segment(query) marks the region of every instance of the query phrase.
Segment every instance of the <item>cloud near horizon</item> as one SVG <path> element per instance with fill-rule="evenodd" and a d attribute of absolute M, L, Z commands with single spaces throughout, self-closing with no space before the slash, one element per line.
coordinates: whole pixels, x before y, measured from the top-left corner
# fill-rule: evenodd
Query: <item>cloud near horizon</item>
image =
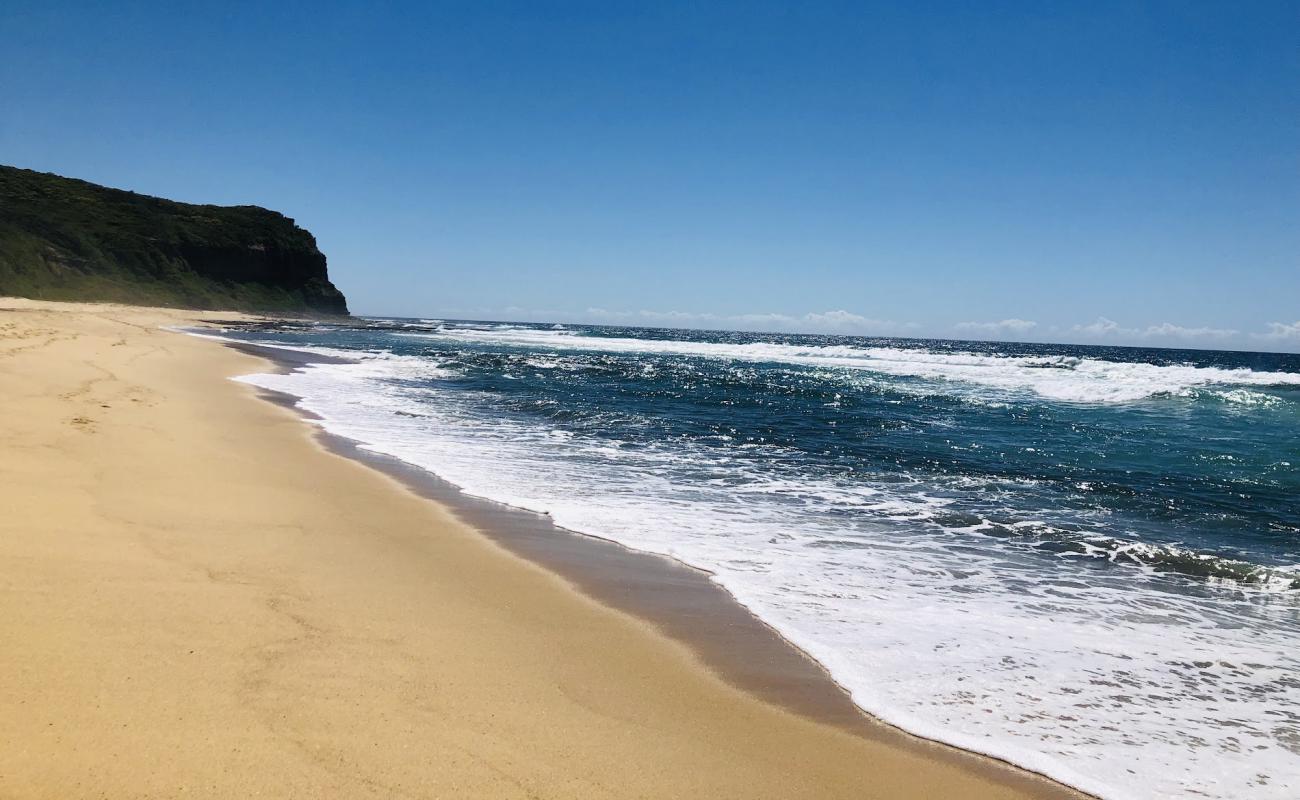
<path fill-rule="evenodd" d="M 1264 333 L 1253 333 L 1252 338 L 1274 341 L 1287 341 L 1300 343 L 1300 319 L 1291 324 L 1275 322 L 1268 323 L 1269 330 Z"/>
<path fill-rule="evenodd" d="M 1038 322 L 1016 318 L 1009 318 L 994 322 L 960 322 L 953 326 L 955 330 L 965 332 L 972 332 L 995 335 L 999 334 L 1008 335 L 1024 335 L 1038 326 Z"/>
<path fill-rule="evenodd" d="M 778 313 L 756 313 L 728 315 L 674 311 L 616 311 L 600 308 L 588 308 L 584 315 L 591 321 L 615 324 L 634 324 L 675 327 L 731 328 L 754 331 L 807 332 L 871 335 L 898 335 L 915 331 L 919 326 L 915 323 L 870 318 L 841 309 L 797 315 Z"/>
<path fill-rule="evenodd" d="M 1069 332 L 1096 339 L 1111 338 L 1122 338 L 1132 340 L 1165 339 L 1226 339 L 1236 336 L 1241 332 L 1234 329 L 1225 329 L 1206 327 L 1184 327 L 1167 322 L 1142 328 L 1126 327 L 1107 317 L 1099 316 L 1095 321 L 1086 325 L 1074 325 Z"/>

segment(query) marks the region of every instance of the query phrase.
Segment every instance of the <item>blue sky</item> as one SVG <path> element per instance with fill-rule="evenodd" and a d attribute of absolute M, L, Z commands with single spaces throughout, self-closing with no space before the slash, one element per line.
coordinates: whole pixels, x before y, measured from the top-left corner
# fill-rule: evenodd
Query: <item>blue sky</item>
<path fill-rule="evenodd" d="M 552 3 L 70 4 L 8 0 L 0 12 L 0 161 L 189 201 L 259 204 L 284 212 L 315 233 L 338 283 L 358 313 L 529 319 L 1289 350 L 1300 351 L 1300 11 L 1295 3 Z"/>

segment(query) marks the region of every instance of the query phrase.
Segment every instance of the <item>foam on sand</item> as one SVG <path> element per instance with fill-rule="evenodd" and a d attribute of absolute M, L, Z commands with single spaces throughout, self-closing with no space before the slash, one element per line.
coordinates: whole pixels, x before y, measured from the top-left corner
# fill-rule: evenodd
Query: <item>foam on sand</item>
<path fill-rule="evenodd" d="M 754 460 L 747 444 L 720 449 L 678 440 L 637 444 L 589 437 L 496 412 L 489 396 L 439 385 L 459 375 L 457 365 L 424 356 L 350 352 L 360 363 L 315 365 L 292 375 L 247 375 L 248 383 L 296 395 L 327 429 L 442 476 L 474 495 L 549 514 L 565 527 L 675 558 L 710 571 L 730 593 L 826 666 L 863 708 L 912 732 L 1005 759 L 1106 797 L 1153 798 L 1192 792 L 1210 798 L 1290 798 L 1300 787 L 1300 694 L 1292 678 L 1300 669 L 1287 629 L 1297 619 L 1295 572 L 1197 552 L 1194 548 L 1151 545 L 1076 525 L 1062 526 L 1051 509 L 1006 507 L 981 516 L 955 511 L 954 498 L 973 492 L 1014 500 L 1020 488 L 1005 480 L 955 476 L 940 482 L 850 480 L 772 467 L 781 460 Z M 441 341 L 468 340 L 527 349 L 517 357 L 528 369 L 564 371 L 569 352 L 638 353 L 845 369 L 943 382 L 951 390 L 1018 394 L 1069 402 L 1118 403 L 1212 387 L 1297 385 L 1300 375 L 1188 366 L 922 352 L 900 348 L 820 347 L 631 339 L 511 326 L 484 325 L 415 335 Z M 1205 590 L 1170 587 L 1173 579 L 1205 579 Z"/>

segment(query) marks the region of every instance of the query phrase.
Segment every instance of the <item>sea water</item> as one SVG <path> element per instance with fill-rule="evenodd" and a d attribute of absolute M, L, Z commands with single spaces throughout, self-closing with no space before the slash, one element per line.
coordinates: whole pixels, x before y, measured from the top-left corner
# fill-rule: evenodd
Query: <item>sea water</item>
<path fill-rule="evenodd" d="M 301 324 L 226 331 L 228 338 L 347 356 L 354 362 L 316 364 L 289 375 L 255 374 L 241 380 L 294 395 L 330 430 L 440 475 L 472 494 L 551 514 L 557 524 L 703 567 L 738 600 L 822 663 L 864 709 L 911 732 L 1011 761 L 1104 797 L 1300 798 L 1300 356 L 1292 355 L 420 320 L 360 319 L 349 325 Z"/>

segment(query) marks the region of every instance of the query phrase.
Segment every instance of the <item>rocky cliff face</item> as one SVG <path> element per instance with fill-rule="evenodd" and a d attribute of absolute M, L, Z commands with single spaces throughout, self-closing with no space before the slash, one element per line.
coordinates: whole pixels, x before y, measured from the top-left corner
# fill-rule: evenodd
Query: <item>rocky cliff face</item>
<path fill-rule="evenodd" d="M 225 207 L 180 203 L 29 170 L 0 166 L 0 294 L 63 300 L 99 300 L 185 307 L 348 314 L 344 296 L 329 280 L 326 262 L 312 235 L 281 214 L 254 206 Z"/>

